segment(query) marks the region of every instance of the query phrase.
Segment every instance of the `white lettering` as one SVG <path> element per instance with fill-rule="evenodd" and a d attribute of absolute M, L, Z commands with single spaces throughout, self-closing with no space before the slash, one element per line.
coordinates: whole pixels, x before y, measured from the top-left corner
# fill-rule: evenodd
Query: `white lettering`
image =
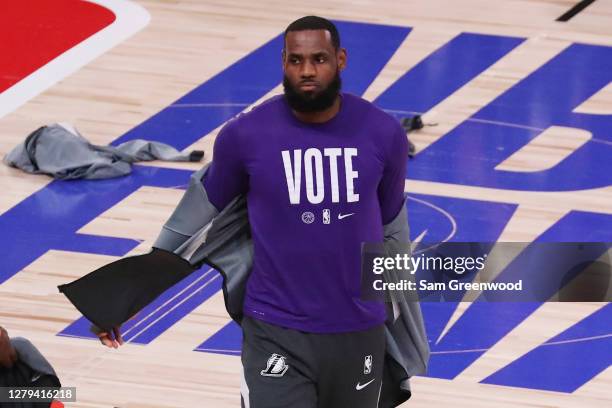
<path fill-rule="evenodd" d="M 295 172 L 293 171 L 291 163 L 290 153 L 286 150 L 282 151 L 282 155 L 290 202 L 292 204 L 300 204 L 301 165 L 302 151 L 299 149 L 294 150 L 294 166 Z"/>
<path fill-rule="evenodd" d="M 321 150 L 314 148 L 309 148 L 304 153 L 303 158 L 301 148 L 292 151 L 286 150 L 281 151 L 290 204 L 301 204 L 302 158 L 307 199 L 310 204 L 319 204 L 323 202 L 325 197 L 325 174 L 323 168 L 323 155 L 327 158 L 329 169 L 331 200 L 334 203 L 340 202 L 338 160 L 339 156 L 344 156 L 344 160 L 346 187 L 346 201 L 351 202 L 359 202 L 359 194 L 355 192 L 355 181 L 358 177 L 358 172 L 353 169 L 353 157 L 358 156 L 358 150 L 354 148 L 325 148 L 322 155 Z"/>
<path fill-rule="evenodd" d="M 357 155 L 358 153 L 356 148 L 345 148 L 344 151 L 345 173 L 346 177 L 347 197 L 347 202 L 359 202 L 359 194 L 354 193 L 354 181 L 358 176 L 358 172 L 353 170 L 352 161 L 352 157 Z"/>
<path fill-rule="evenodd" d="M 324 156 L 329 157 L 329 163 L 331 183 L 332 202 L 336 203 L 339 202 L 339 183 L 338 178 L 337 159 L 342 153 L 342 149 L 338 148 L 328 148 L 324 149 Z"/>
<path fill-rule="evenodd" d="M 322 158 L 321 152 L 317 149 L 311 148 L 306 150 L 304 157 L 304 167 L 306 186 L 306 192 L 308 200 L 311 204 L 318 204 L 322 202 L 324 198 L 324 181 Z M 315 191 L 313 171 L 316 177 L 316 193 Z M 314 160 L 314 166 L 312 165 Z"/>

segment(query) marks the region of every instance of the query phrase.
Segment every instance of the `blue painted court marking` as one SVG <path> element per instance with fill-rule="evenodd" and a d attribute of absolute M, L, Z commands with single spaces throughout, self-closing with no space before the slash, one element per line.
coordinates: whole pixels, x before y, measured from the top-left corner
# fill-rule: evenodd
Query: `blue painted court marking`
<path fill-rule="evenodd" d="M 0 283 L 7 280 L 51 249 L 116 256 L 123 256 L 139 244 L 138 240 L 79 234 L 78 230 L 143 186 L 167 187 L 185 183 L 191 173 L 184 171 L 135 166 L 132 176 L 115 179 L 90 181 L 85 180 L 73 181 L 54 181 L 8 210 L 0 216 L 0 258 L 2 262 L 0 266 Z"/>
<path fill-rule="evenodd" d="M 438 343 L 431 343 L 436 341 L 436 337 L 430 337 L 430 343 L 432 354 L 428 369 L 427 376 L 436 378 L 453 379 L 462 372 L 470 365 L 539 307 L 541 303 L 494 303 L 474 302 L 464 313 L 442 338 Z M 439 305 L 432 303 L 422 303 L 424 311 L 430 308 L 434 311 L 441 309 L 443 304 Z"/>
<path fill-rule="evenodd" d="M 573 44 L 530 75 L 511 88 L 460 125 L 418 154 L 411 164 L 410 178 L 448 183 L 508 189 L 535 191 L 570 191 L 608 186 L 612 184 L 612 136 L 612 113 L 604 115 L 571 112 L 577 107 L 612 81 L 612 47 L 578 44 Z M 587 130 L 593 134 L 593 138 L 551 169 L 535 172 L 519 172 L 495 170 L 495 167 L 550 126 L 563 126 Z"/>
<path fill-rule="evenodd" d="M 243 110 L 244 104 L 250 105 L 263 96 L 280 83 L 281 79 L 280 51 L 282 47 L 282 36 L 277 36 L 210 79 L 153 116 L 114 141 L 114 145 L 138 138 L 160 141 L 171 145 L 180 150 L 189 146 Z"/>
<path fill-rule="evenodd" d="M 514 303 L 496 303 L 474 302 L 465 312 L 438 343 L 431 346 L 433 352 L 427 376 L 450 379 L 454 378 L 480 357 L 487 350 L 493 346 L 540 307 L 541 303 L 536 302 Z M 612 242 L 612 215 L 572 211 L 541 235 L 536 241 L 543 242 Z M 428 303 L 422 303 L 427 326 L 430 318 L 426 313 L 431 306 L 441 310 L 441 306 L 432 306 Z M 585 226 L 593 226 L 593 229 L 585 228 Z M 533 367 L 539 371 L 542 367 Z M 582 378 L 585 382 L 590 379 Z"/>
<path fill-rule="evenodd" d="M 373 102 L 378 106 L 391 111 L 398 110 L 422 114 L 434 107 L 506 55 L 523 42 L 525 38 L 510 37 L 469 33 L 461 33 L 430 55 L 401 77 L 394 83 Z"/>
<path fill-rule="evenodd" d="M 222 282 L 221 275 L 216 272 L 209 278 L 194 290 L 189 290 L 188 295 L 182 300 L 171 307 L 159 317 L 146 326 L 142 328 L 134 335 L 133 342 L 144 344 L 149 343 L 157 338 L 175 324 L 186 316 L 215 294 L 221 290 Z"/>
<path fill-rule="evenodd" d="M 147 328 L 178 307 L 178 305 L 192 297 L 194 293 L 209 285 L 218 275 L 212 268 L 205 266 L 198 270 L 179 282 L 138 313 L 136 317 L 130 321 L 131 325 L 126 331 L 130 329 L 129 338 L 133 339 Z"/>
<path fill-rule="evenodd" d="M 410 194 L 410 196 L 418 198 L 440 209 L 449 214 L 456 224 L 456 230 L 449 242 L 496 242 L 516 209 L 516 205 L 427 195 Z M 434 211 L 428 210 L 426 206 L 408 203 L 408 215 L 412 241 L 424 231 L 428 231 L 421 240 L 432 242 L 444 237 L 449 228 L 448 222 L 438 215 Z M 432 351 L 439 351 L 435 342 L 458 306 L 458 302 L 445 302 L 439 303 L 430 301 L 421 303 L 422 312 L 424 317 L 426 330 Z M 444 364 L 448 363 L 447 356 L 438 359 Z M 436 360 L 435 353 L 431 360 Z"/>
<path fill-rule="evenodd" d="M 508 265 L 494 281 L 511 283 L 523 280 L 526 286 L 521 293 L 499 292 L 492 295 L 496 301 L 505 301 L 546 300 L 556 294 L 584 270 L 583 268 L 570 268 L 580 263 L 588 263 L 595 260 L 608 251 L 612 242 L 612 215 L 592 213 L 577 211 L 572 211 L 563 217 L 554 225 L 542 234 Z M 592 293 L 594 300 L 604 300 L 606 290 L 599 294 Z M 589 245 L 579 246 L 571 243 L 589 241 Z M 478 300 L 487 301 L 484 293 Z M 532 273 L 538 271 L 537 276 Z"/>
<path fill-rule="evenodd" d="M 445 197 L 413 195 L 409 196 L 422 202 L 409 201 L 408 214 L 412 242 L 418 238 L 423 244 L 415 247 L 415 253 L 426 249 L 428 243 L 451 242 L 479 242 L 483 245 L 470 245 L 469 249 L 472 256 L 476 257 L 489 251 L 487 249 L 497 240 L 516 208 L 516 205 L 473 200 L 451 199 Z M 448 313 L 452 314 L 457 304 L 463 297 L 463 291 L 435 291 L 431 293 L 419 292 L 421 298 L 426 297 L 428 302 L 443 300 L 447 303 Z M 440 282 L 448 280 L 449 276 L 436 274 L 429 271 L 420 270 L 417 274 L 417 279 L 424 279 L 430 282 Z M 454 232 L 446 236 L 447 231 L 452 228 Z"/>
<path fill-rule="evenodd" d="M 484 383 L 561 392 L 572 393 L 585 384 L 612 364 L 612 304 L 608 304 L 557 336 L 547 341 L 480 382 Z"/>
<path fill-rule="evenodd" d="M 197 347 L 196 346 L 195 351 L 238 356 L 241 354 L 242 332 L 240 326 L 233 321 L 231 321 L 220 330 Z"/>
<path fill-rule="evenodd" d="M 376 78 L 411 31 L 411 27 L 405 27 L 341 21 L 334 21 L 337 25 L 342 43 L 341 46 L 347 49 L 347 66 L 342 73 L 343 90 L 358 95 L 362 95 Z"/>

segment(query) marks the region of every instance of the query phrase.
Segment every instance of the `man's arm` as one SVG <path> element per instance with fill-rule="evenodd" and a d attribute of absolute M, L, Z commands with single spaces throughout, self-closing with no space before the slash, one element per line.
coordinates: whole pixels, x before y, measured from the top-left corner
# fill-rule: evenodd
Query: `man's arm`
<path fill-rule="evenodd" d="M 0 326 L 0 367 L 4 367 L 8 368 L 12 367 L 17 360 L 17 355 L 16 351 L 12 345 L 9 337 L 7 332 L 4 328 Z"/>
<path fill-rule="evenodd" d="M 202 181 L 209 199 L 212 204 L 220 211 L 234 198 L 240 194 L 245 194 L 248 189 L 248 175 L 246 171 L 245 155 L 242 153 L 246 150 L 245 142 L 241 136 L 236 122 L 233 119 L 222 128 L 217 137 L 214 145 L 212 162 Z"/>
<path fill-rule="evenodd" d="M 398 123 L 391 141 L 387 147 L 385 166 L 383 171 L 383 175 L 378 188 L 378 195 L 381 211 L 383 226 L 392 221 L 400 211 L 404 201 L 404 187 L 405 183 L 408 154 L 408 142 L 406 134 Z"/>

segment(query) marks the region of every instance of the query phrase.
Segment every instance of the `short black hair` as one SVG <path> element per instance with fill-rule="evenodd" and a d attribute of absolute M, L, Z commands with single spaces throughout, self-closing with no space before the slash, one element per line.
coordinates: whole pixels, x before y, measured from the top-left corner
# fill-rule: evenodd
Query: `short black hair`
<path fill-rule="evenodd" d="M 291 32 L 307 30 L 320 30 L 320 29 L 329 31 L 331 37 L 331 41 L 334 48 L 337 51 L 340 47 L 340 39 L 338 31 L 334 23 L 322 17 L 310 15 L 300 18 L 289 24 L 284 33 L 284 40 L 286 40 L 287 33 Z"/>

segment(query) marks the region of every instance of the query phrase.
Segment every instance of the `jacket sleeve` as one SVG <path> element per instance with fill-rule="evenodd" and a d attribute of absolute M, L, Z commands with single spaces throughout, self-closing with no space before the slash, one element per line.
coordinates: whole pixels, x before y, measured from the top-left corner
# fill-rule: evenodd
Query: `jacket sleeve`
<path fill-rule="evenodd" d="M 402 292 L 392 292 L 388 297 L 390 304 L 389 313 L 390 317 L 387 321 L 385 329 L 386 339 L 386 352 L 382 386 L 379 407 L 396 407 L 411 397 L 409 378 L 426 372 L 430 353 L 429 346 L 419 302 L 412 299 L 408 300 Z M 394 219 L 384 225 L 384 237 L 385 250 L 389 256 L 394 256 L 394 254 L 410 252 L 410 244 L 406 205 L 406 199 L 404 199 L 403 205 Z M 402 277 L 384 274 L 385 281 L 395 281 Z"/>
<path fill-rule="evenodd" d="M 202 182 L 213 169 L 214 163 L 193 174 L 190 186 L 172 215 L 163 228 L 153 247 L 175 253 L 188 262 L 196 268 L 205 263 L 216 269 L 223 277 L 222 288 L 227 311 L 232 318 L 240 323 L 244 294 L 253 259 L 253 250 L 245 196 L 241 193 L 233 198 L 218 211 L 209 197 L 207 183 Z"/>
<path fill-rule="evenodd" d="M 202 179 L 209 169 L 209 165 L 192 174 L 190 181 L 190 185 L 170 217 L 163 227 L 153 246 L 153 247 L 176 253 L 185 259 L 189 260 L 191 254 L 189 252 L 195 250 L 199 242 L 206 238 L 207 227 L 211 225 L 212 222 L 219 212 L 211 202 L 205 189 L 202 183 Z"/>

